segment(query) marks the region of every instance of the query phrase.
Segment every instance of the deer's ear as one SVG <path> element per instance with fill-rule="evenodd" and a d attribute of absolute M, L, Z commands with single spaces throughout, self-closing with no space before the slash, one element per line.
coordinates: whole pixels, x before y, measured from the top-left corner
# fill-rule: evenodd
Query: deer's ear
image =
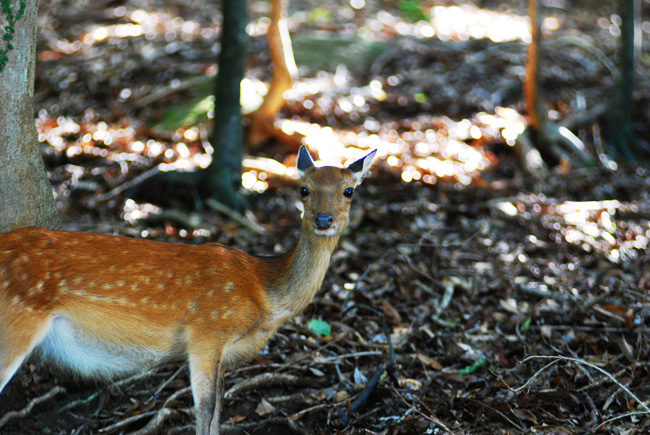
<path fill-rule="evenodd" d="M 374 150 L 362 158 L 348 165 L 347 167 L 352 173 L 356 179 L 357 185 L 361 183 L 367 172 L 376 154 L 376 150 Z"/>
<path fill-rule="evenodd" d="M 297 168 L 300 175 L 303 179 L 306 172 L 309 168 L 314 167 L 314 163 L 310 154 L 307 150 L 305 146 L 301 146 L 299 151 L 297 163 Z"/>

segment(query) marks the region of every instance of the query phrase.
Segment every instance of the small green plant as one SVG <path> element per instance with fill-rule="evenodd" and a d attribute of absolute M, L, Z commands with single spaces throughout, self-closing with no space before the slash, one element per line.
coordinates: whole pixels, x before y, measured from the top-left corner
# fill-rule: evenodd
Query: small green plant
<path fill-rule="evenodd" d="M 397 5 L 400 10 L 402 14 L 408 21 L 415 22 L 428 19 L 427 18 L 426 14 L 423 12 L 421 2 L 420 0 L 400 0 Z"/>
<path fill-rule="evenodd" d="M 5 44 L 5 48 L 0 49 L 0 72 L 3 71 L 8 61 L 8 52 L 14 48 L 12 41 L 15 35 L 15 25 L 24 15 L 26 7 L 26 1 L 23 0 L 19 1 L 19 9 L 15 14 L 10 0 L 0 0 L 0 6 L 2 9 L 2 13 L 5 17 L 7 23 L 4 27 L 4 33 L 2 36 L 2 40 Z"/>

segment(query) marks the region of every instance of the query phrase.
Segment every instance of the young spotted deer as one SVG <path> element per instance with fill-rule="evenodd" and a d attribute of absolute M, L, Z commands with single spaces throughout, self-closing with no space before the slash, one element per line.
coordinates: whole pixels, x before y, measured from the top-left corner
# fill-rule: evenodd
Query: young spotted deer
<path fill-rule="evenodd" d="M 348 224 L 351 199 L 373 160 L 375 151 L 344 168 L 315 167 L 307 149 L 301 147 L 297 165 L 302 181 L 300 191 L 304 205 L 304 214 L 298 242 L 288 253 L 275 257 L 259 257 L 219 244 L 191 245 L 150 241 L 87 233 L 54 231 L 33 227 L 0 234 L 0 392 L 34 348 L 61 366 L 88 377 L 109 379 L 149 370 L 166 362 L 188 360 L 195 407 L 197 435 L 218 434 L 224 371 L 254 356 L 282 324 L 308 305 L 320 287 L 339 237 Z"/>

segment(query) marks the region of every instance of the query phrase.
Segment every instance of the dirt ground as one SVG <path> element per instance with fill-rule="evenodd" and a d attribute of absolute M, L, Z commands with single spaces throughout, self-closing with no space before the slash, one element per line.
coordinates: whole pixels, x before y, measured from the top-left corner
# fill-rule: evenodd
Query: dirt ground
<path fill-rule="evenodd" d="M 378 434 L 642 434 L 650 432 L 649 330 L 650 171 L 645 167 L 607 158 L 597 120 L 577 124 L 574 131 L 599 163 L 584 169 L 566 162 L 550 169 L 548 177 L 535 179 L 522 171 L 514 140 L 525 126 L 522 86 L 526 56 L 526 2 L 465 1 L 293 0 L 289 23 L 300 75 L 279 118 L 307 134 L 307 146 L 325 162 L 339 164 L 377 147 L 379 158 L 355 196 L 350 229 L 342 237 L 321 290 L 309 308 L 282 327 L 256 359 L 227 374 L 223 420 L 225 433 Z M 205 160 L 210 101 L 221 20 L 217 2 L 143 0 L 78 2 L 42 0 L 36 90 L 37 124 L 47 166 L 67 228 L 185 243 L 219 242 L 260 255 L 284 252 L 296 241 L 299 225 L 296 184 L 261 165 L 270 159 L 291 168 L 296 152 L 278 141 L 267 144 L 244 162 L 248 216 L 265 231 L 258 232 L 200 203 L 195 194 L 169 184 L 141 186 L 137 178 L 167 163 L 199 168 Z M 0 428 L 2 434 L 88 434 L 147 433 L 149 423 L 160 418 L 162 434 L 194 433 L 187 367 L 173 364 L 154 373 L 104 385 L 77 380 L 31 358 L 0 398 L 0 416 L 32 406 Z M 614 81 L 618 21 L 612 2 L 548 1 L 541 87 L 552 119 L 561 122 L 608 101 Z M 648 41 L 650 2 L 641 2 L 643 46 L 638 61 L 633 130 L 639 143 L 650 141 Z M 245 95 L 271 80 L 264 34 L 268 3 L 251 2 L 250 48 Z M 323 336 L 314 329 L 313 319 L 325 321 L 332 331 Z"/>

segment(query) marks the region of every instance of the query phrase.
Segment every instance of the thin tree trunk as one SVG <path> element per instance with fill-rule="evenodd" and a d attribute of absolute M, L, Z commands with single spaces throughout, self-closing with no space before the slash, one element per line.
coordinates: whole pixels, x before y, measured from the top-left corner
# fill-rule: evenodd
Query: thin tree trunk
<path fill-rule="evenodd" d="M 218 62 L 219 68 L 216 81 L 215 102 L 215 114 L 212 141 L 214 148 L 213 161 L 206 170 L 201 189 L 204 196 L 211 197 L 231 208 L 241 211 L 243 204 L 239 193 L 241 186 L 243 143 L 243 131 L 240 101 L 240 89 L 245 67 L 247 36 L 246 30 L 247 18 L 247 2 L 243 0 L 223 0 L 223 24 L 221 40 L 221 50 Z"/>
<path fill-rule="evenodd" d="M 635 83 L 634 70 L 635 54 L 636 50 L 635 43 L 635 23 L 636 9 L 635 0 L 619 0 L 619 12 L 622 20 L 621 31 L 621 40 L 619 50 L 619 75 L 616 81 L 613 98 L 611 102 L 605 125 L 605 133 L 610 146 L 620 155 L 630 160 L 635 159 L 635 153 L 632 147 L 632 126 L 633 92 Z"/>
<path fill-rule="evenodd" d="M 539 91 L 539 75 L 538 77 L 540 58 L 541 30 L 542 14 L 542 6 L 540 0 L 529 0 L 529 15 L 531 22 L 531 42 L 528 47 L 528 55 L 526 67 L 526 79 L 524 83 L 524 93 L 529 127 L 536 131 L 541 131 L 546 120 L 543 105 L 540 100 Z"/>
<path fill-rule="evenodd" d="M 543 5 L 541 0 L 529 0 L 529 14 L 531 22 L 531 43 L 529 44 L 526 71 L 527 75 L 524 84 L 524 92 L 527 114 L 528 128 L 518 141 L 520 145 L 524 168 L 530 173 L 543 177 L 546 173 L 546 163 L 556 164 L 565 161 L 575 161 L 576 165 L 589 166 L 593 165 L 593 159 L 587 152 L 581 140 L 567 129 L 559 127 L 548 119 L 540 89 L 540 73 Z"/>
<path fill-rule="evenodd" d="M 0 50 L 6 50 L 1 56 L 6 56 L 2 63 L 4 67 L 0 73 L 0 232 L 33 225 L 56 228 L 61 226 L 61 218 L 56 206 L 43 162 L 34 121 L 33 101 L 34 95 L 34 78 L 38 0 L 26 0 L 23 14 L 12 26 L 9 14 L 0 9 Z M 20 1 L 14 0 L 10 2 L 12 21 L 19 17 Z M 12 36 L 9 42 L 4 38 L 9 32 Z M 8 25 L 13 30 L 7 30 Z"/>
<path fill-rule="evenodd" d="M 289 0 L 271 0 L 270 23 L 267 32 L 267 38 L 273 69 L 273 78 L 268 91 L 261 106 L 248 116 L 250 123 L 248 135 L 248 146 L 253 149 L 257 148 L 271 136 L 270 132 L 274 130 L 273 122 L 285 103 L 284 93 L 292 87 L 293 81 L 298 75 L 298 69 L 295 62 L 286 16 Z"/>

